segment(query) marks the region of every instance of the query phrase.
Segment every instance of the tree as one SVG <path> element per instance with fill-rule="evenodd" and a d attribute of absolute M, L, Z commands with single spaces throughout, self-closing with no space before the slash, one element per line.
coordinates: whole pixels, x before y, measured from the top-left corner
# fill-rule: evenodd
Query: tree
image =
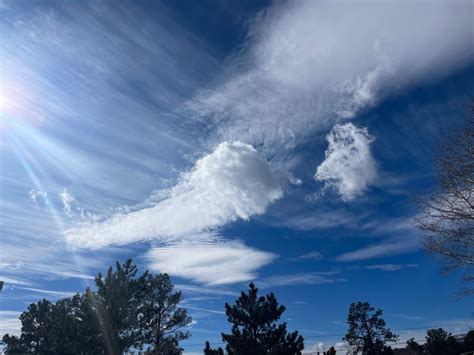
<path fill-rule="evenodd" d="M 474 103 L 470 108 L 470 114 L 461 129 L 451 131 L 445 141 L 440 143 L 439 152 L 434 168 L 439 187 L 436 191 L 416 199 L 422 211 L 415 220 L 415 224 L 425 235 L 425 247 L 428 252 L 441 260 L 445 265 L 446 273 L 458 267 L 466 270 L 465 281 L 469 283 L 474 281 L 473 271 L 474 267 Z M 460 293 L 466 295 L 474 292 L 474 288 L 468 286 Z"/>
<path fill-rule="evenodd" d="M 192 321 L 185 309 L 177 307 L 182 298 L 181 292 L 174 292 L 168 274 L 151 275 L 148 271 L 137 278 L 137 268 L 129 258 L 123 265 L 117 263 L 115 269 L 109 268 L 105 277 L 100 274 L 96 277 L 97 292 L 88 289 L 70 298 L 65 298 L 53 303 L 45 299 L 31 305 L 20 316 L 22 327 L 19 337 L 6 334 L 3 338 L 6 354 L 30 353 L 51 354 L 75 354 L 79 353 L 96 354 L 116 354 L 128 352 L 131 347 L 141 350 L 146 345 L 148 354 L 164 354 L 171 355 L 180 353 L 179 341 L 188 337 L 188 333 L 180 330 Z"/>
<path fill-rule="evenodd" d="M 189 332 L 181 330 L 190 325 L 192 319 L 188 315 L 186 309 L 177 307 L 183 298 L 181 291 L 173 291 L 173 286 L 168 275 L 166 274 L 153 275 L 147 272 L 139 279 L 139 305 L 137 309 L 139 316 L 139 326 L 144 335 L 144 340 L 146 344 L 150 344 L 151 348 L 146 352 L 152 354 L 166 354 L 168 355 L 179 354 L 184 350 L 179 347 L 179 341 L 189 338 Z"/>
<path fill-rule="evenodd" d="M 426 349 L 430 355 L 452 355 L 457 354 L 457 343 L 455 339 L 452 335 L 441 328 L 436 329 L 431 329 L 427 331 L 426 340 Z"/>
<path fill-rule="evenodd" d="M 407 340 L 407 342 L 406 349 L 409 350 L 411 354 L 418 354 L 421 350 L 421 348 L 419 344 L 415 341 L 415 338 L 411 338 Z"/>
<path fill-rule="evenodd" d="M 328 355 L 336 355 L 336 353 L 337 353 L 335 348 L 332 346 L 323 354 Z"/>
<path fill-rule="evenodd" d="M 470 351 L 474 351 L 474 330 L 470 330 L 466 335 L 463 341 L 463 347 L 462 351 L 466 352 Z"/>
<path fill-rule="evenodd" d="M 224 355 L 224 352 L 222 348 L 220 346 L 217 350 L 213 349 L 210 347 L 210 343 L 207 341 L 205 342 L 204 355 Z"/>
<path fill-rule="evenodd" d="M 304 347 L 304 339 L 297 331 L 290 333 L 287 332 L 286 323 L 276 324 L 285 310 L 284 305 L 279 305 L 273 293 L 264 296 L 258 297 L 258 290 L 252 282 L 247 293 L 242 292 L 240 296 L 232 306 L 227 303 L 225 305 L 226 313 L 228 320 L 232 325 L 231 334 L 226 334 L 222 333 L 222 338 L 226 344 L 226 351 L 231 355 L 258 355 L 262 354 L 289 355 L 301 354 Z"/>
<path fill-rule="evenodd" d="M 88 290 L 86 293 L 61 300 L 56 303 L 52 303 L 45 299 L 30 305 L 27 310 L 21 314 L 22 331 L 19 337 L 6 335 L 2 338 L 6 346 L 4 350 L 6 354 L 31 353 L 46 353 L 69 354 L 86 353 L 95 354 L 102 353 L 103 346 L 101 334 L 98 323 L 91 307 Z"/>
<path fill-rule="evenodd" d="M 376 310 L 367 302 L 357 302 L 350 305 L 347 321 L 349 325 L 349 329 L 343 340 L 347 342 L 355 351 L 362 351 L 367 353 L 367 355 L 373 355 L 390 352 L 386 346 L 385 347 L 386 342 L 396 341 L 398 337 L 387 328 L 385 322 L 381 317 L 383 312 L 380 309 Z"/>
<path fill-rule="evenodd" d="M 137 272 L 137 268 L 130 258 L 122 265 L 117 261 L 115 270 L 110 266 L 104 278 L 100 272 L 95 279 L 97 290 L 98 301 L 96 307 L 104 334 L 104 339 L 107 348 L 107 352 L 113 354 L 126 352 L 131 346 L 141 348 L 142 339 L 142 335 L 138 327 L 138 314 L 137 312 L 139 301 L 137 297 L 138 285 L 136 276 Z"/>

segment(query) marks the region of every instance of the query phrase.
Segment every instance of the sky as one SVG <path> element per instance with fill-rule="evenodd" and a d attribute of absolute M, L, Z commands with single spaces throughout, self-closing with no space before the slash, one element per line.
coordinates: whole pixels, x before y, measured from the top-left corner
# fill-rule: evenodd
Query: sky
<path fill-rule="evenodd" d="M 422 340 L 427 328 L 441 327 L 459 334 L 474 326 L 471 298 L 457 299 L 455 294 L 462 285 L 460 271 L 441 276 L 441 265 L 423 251 L 422 237 L 411 222 L 418 212 L 412 196 L 437 188 L 432 166 L 440 139 L 463 122 L 474 91 L 473 2 L 465 1 L 378 2 L 374 1 L 184 1 L 51 1 L 1 0 L 0 9 L 0 278 L 6 282 L 0 298 L 0 334 L 20 332 L 19 313 L 42 298 L 60 299 L 94 284 L 93 276 L 115 262 L 132 257 L 141 270 L 169 273 L 194 321 L 190 328 L 191 338 L 181 343 L 188 354 L 201 354 L 205 340 L 220 346 L 220 332 L 231 330 L 224 313 L 224 302 L 233 302 L 251 281 L 264 293 L 273 292 L 287 308 L 282 320 L 305 337 L 305 352 L 316 351 L 339 342 L 347 329 L 346 318 L 350 302 L 366 301 L 383 310 L 388 325 L 404 340 L 413 337 Z"/>

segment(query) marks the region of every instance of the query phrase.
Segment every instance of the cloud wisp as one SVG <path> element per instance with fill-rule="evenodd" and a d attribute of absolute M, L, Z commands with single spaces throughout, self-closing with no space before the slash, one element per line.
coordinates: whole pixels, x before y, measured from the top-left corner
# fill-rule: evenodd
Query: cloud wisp
<path fill-rule="evenodd" d="M 384 271 L 389 272 L 393 272 L 409 268 L 416 268 L 420 265 L 416 264 L 374 264 L 372 265 L 367 265 L 359 267 L 352 267 L 355 269 L 376 270 Z"/>
<path fill-rule="evenodd" d="M 147 252 L 146 257 L 149 262 L 149 266 L 152 271 L 159 272 L 165 272 L 172 275 L 192 280 L 192 281 L 209 285 L 223 285 L 247 281 L 255 279 L 257 270 L 273 261 L 277 256 L 271 253 L 265 252 L 246 246 L 239 242 L 234 242 L 219 240 L 215 241 L 202 243 L 196 242 L 184 242 L 153 248 Z"/>
<path fill-rule="evenodd" d="M 363 260 L 367 260 L 390 256 L 414 252 L 420 248 L 420 244 L 418 238 L 413 238 L 413 240 L 390 240 L 388 241 L 370 245 L 339 255 L 336 259 L 336 261 L 345 262 L 350 262 Z"/>
<path fill-rule="evenodd" d="M 273 276 L 260 281 L 260 285 L 263 287 L 274 287 L 279 286 L 300 285 L 323 284 L 330 284 L 339 282 L 343 282 L 348 281 L 341 277 L 335 277 L 340 273 L 337 271 L 329 271 L 327 272 L 316 272 L 300 273 L 289 275 L 283 275 Z"/>
<path fill-rule="evenodd" d="M 323 256 L 320 252 L 316 251 L 314 251 L 306 253 L 294 258 L 289 259 L 293 261 L 312 260 L 319 260 L 323 258 Z"/>
<path fill-rule="evenodd" d="M 263 160 L 252 146 L 239 142 L 224 142 L 217 146 L 213 152 L 198 160 L 193 169 L 183 174 L 177 184 L 167 192 L 167 197 L 152 207 L 116 214 L 102 222 L 91 223 L 66 231 L 66 238 L 73 245 L 95 249 L 114 244 L 121 245 L 144 240 L 159 239 L 172 240 L 176 237 L 210 230 L 239 219 L 247 219 L 256 214 L 264 213 L 268 205 L 282 197 L 283 193 L 267 162 Z"/>

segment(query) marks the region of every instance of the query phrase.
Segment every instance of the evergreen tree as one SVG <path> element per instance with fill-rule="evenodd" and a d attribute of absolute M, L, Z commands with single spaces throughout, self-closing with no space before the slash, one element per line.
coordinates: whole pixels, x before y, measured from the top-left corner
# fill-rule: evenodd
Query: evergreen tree
<path fill-rule="evenodd" d="M 192 320 L 188 315 L 186 309 L 177 307 L 182 300 L 182 293 L 178 291 L 173 291 L 173 286 L 167 274 L 152 275 L 147 272 L 139 279 L 139 305 L 137 310 L 139 314 L 139 326 L 144 336 L 144 343 L 152 345 L 148 352 L 149 354 L 166 354 L 168 355 L 179 354 L 184 350 L 179 347 L 179 341 L 189 338 L 189 332 L 181 330 L 190 324 Z"/>
<path fill-rule="evenodd" d="M 211 348 L 210 345 L 211 344 L 207 341 L 206 340 L 204 351 L 204 355 L 224 355 L 224 352 L 222 348 L 220 347 L 216 350 Z"/>
<path fill-rule="evenodd" d="M 452 335 L 441 328 L 436 329 L 431 329 L 427 331 L 426 340 L 426 349 L 429 355 L 452 355 L 457 354 L 458 345 L 455 339 Z"/>
<path fill-rule="evenodd" d="M 4 350 L 6 354 L 31 353 L 52 354 L 72 354 L 83 353 L 98 354 L 103 353 L 103 346 L 101 334 L 98 323 L 89 301 L 90 292 L 86 290 L 86 293 L 61 300 L 56 303 L 52 303 L 45 299 L 30 305 L 27 311 L 21 314 L 22 331 L 19 337 L 6 335 L 2 338 L 6 346 Z"/>
<path fill-rule="evenodd" d="M 367 355 L 377 355 L 383 353 L 390 353 L 391 349 L 385 346 L 386 342 L 397 340 L 397 336 L 391 332 L 389 328 L 386 328 L 386 323 L 381 317 L 383 312 L 380 309 L 376 310 L 367 302 L 358 302 L 356 303 L 352 303 L 350 307 L 347 321 L 349 325 L 349 329 L 348 332 L 343 339 L 345 341 L 356 351 L 366 352 Z"/>
<path fill-rule="evenodd" d="M 136 278 L 137 268 L 130 258 L 122 265 L 117 261 L 115 270 L 110 266 L 104 278 L 100 272 L 95 279 L 98 299 L 97 306 L 97 310 L 103 331 L 104 329 L 104 339 L 108 353 L 112 354 L 123 353 L 133 346 L 141 349 L 142 335 L 138 328 L 138 316 L 137 311 L 139 301 L 137 297 L 138 283 Z"/>
<path fill-rule="evenodd" d="M 463 341 L 463 346 L 462 350 L 463 352 L 474 351 L 474 330 L 470 330 L 466 335 Z"/>
<path fill-rule="evenodd" d="M 117 262 L 115 270 L 110 267 L 105 277 L 100 274 L 96 277 L 97 292 L 87 289 L 82 293 L 53 303 L 45 299 L 31 305 L 21 315 L 22 330 L 19 336 L 4 335 L 5 354 L 33 353 L 44 354 L 120 354 L 128 351 L 132 348 L 141 349 L 146 345 L 148 354 L 180 354 L 179 341 L 188 337 L 188 333 L 180 330 L 192 322 L 185 309 L 177 307 L 182 298 L 181 292 L 173 292 L 173 287 L 167 274 L 152 275 L 146 271 L 142 276 L 136 277 L 137 269 L 130 259 L 122 265 Z"/>
<path fill-rule="evenodd" d="M 417 354 L 421 351 L 421 347 L 420 346 L 415 340 L 415 338 L 410 338 L 407 342 L 406 349 L 410 351 L 410 353 L 415 355 Z"/>
<path fill-rule="evenodd" d="M 279 305 L 273 293 L 264 296 L 258 297 L 258 290 L 251 282 L 247 293 L 242 292 L 240 296 L 236 301 L 234 305 L 225 304 L 226 312 L 229 321 L 232 325 L 231 334 L 222 334 L 223 341 L 227 343 L 226 350 L 229 355 L 258 355 L 262 354 L 287 355 L 291 355 L 300 354 L 304 347 L 303 338 L 297 331 L 290 333 L 287 332 L 286 323 L 276 324 L 285 310 L 284 305 Z"/>

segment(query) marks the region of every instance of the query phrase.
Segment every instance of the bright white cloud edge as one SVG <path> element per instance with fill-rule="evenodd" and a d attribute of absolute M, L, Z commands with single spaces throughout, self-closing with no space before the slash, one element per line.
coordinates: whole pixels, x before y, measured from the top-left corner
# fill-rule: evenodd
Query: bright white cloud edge
<path fill-rule="evenodd" d="M 370 146 L 373 141 L 366 128 L 358 128 L 351 123 L 341 125 L 339 124 L 334 126 L 326 138 L 329 144 L 325 154 L 325 160 L 319 165 L 315 174 L 315 179 L 325 184 L 325 189 L 331 188 L 335 189 L 344 201 L 349 201 L 361 195 L 370 185 L 374 183 L 377 177 L 376 163 L 372 155 Z"/>
<path fill-rule="evenodd" d="M 197 242 L 182 242 L 159 247 L 155 247 L 147 252 L 146 257 L 149 262 L 149 268 L 155 272 L 165 272 L 172 275 L 192 280 L 197 283 L 211 285 L 223 285 L 247 281 L 255 279 L 257 270 L 273 261 L 276 257 L 274 253 L 265 252 L 246 246 L 240 242 L 219 240 L 221 241 L 207 242 L 203 243 Z"/>
<path fill-rule="evenodd" d="M 168 197 L 152 207 L 135 211 L 119 213 L 102 222 L 85 224 L 65 231 L 66 240 L 74 246 L 95 249 L 114 244 L 121 245 L 139 241 L 155 239 L 172 240 L 180 236 L 211 230 L 239 219 L 248 219 L 252 215 L 264 213 L 268 205 L 283 196 L 283 192 L 276 179 L 268 163 L 260 157 L 258 153 L 251 145 L 238 142 L 224 142 L 218 145 L 213 152 L 198 160 L 191 170 L 181 175 L 179 182 L 167 192 Z"/>

